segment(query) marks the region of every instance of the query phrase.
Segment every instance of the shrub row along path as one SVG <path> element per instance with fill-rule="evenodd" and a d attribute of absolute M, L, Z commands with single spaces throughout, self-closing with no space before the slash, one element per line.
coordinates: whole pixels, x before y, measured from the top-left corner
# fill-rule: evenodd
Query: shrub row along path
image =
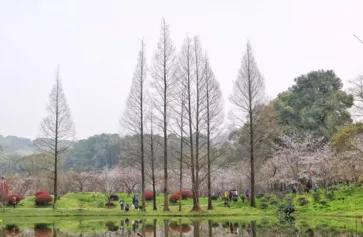
<path fill-rule="evenodd" d="M 249 216 L 253 215 L 258 216 L 276 216 L 280 205 L 292 202 L 296 208 L 294 215 L 305 216 L 309 215 L 320 216 L 345 217 L 362 217 L 363 213 L 363 188 L 359 188 L 340 186 L 337 190 L 326 195 L 322 190 L 317 193 L 312 192 L 307 194 L 300 194 L 296 195 L 288 194 L 268 195 L 257 198 L 257 208 L 250 208 L 247 201 L 242 202 L 240 198 L 237 202 L 230 202 L 230 208 L 224 207 L 222 199 L 213 201 L 214 210 L 210 211 L 206 211 L 207 203 L 207 198 L 201 198 L 200 201 L 203 211 L 198 213 L 190 212 L 192 205 L 192 200 L 182 200 L 183 208 L 182 212 L 178 212 L 178 203 L 170 204 L 170 212 L 162 212 L 163 195 L 157 195 L 157 211 L 152 210 L 152 201 L 147 202 L 146 213 L 132 208 L 132 195 L 122 194 L 116 194 L 121 198 L 130 206 L 130 212 L 125 212 L 120 210 L 119 202 L 115 201 L 115 208 L 106 208 L 104 204 L 108 201 L 102 193 L 72 193 L 64 195 L 58 202 L 58 207 L 55 211 L 50 207 L 34 207 L 35 196 L 29 197 L 19 203 L 15 209 L 8 207 L 0 209 L 0 216 L 4 217 L 17 216 L 21 217 L 74 216 L 178 216 L 182 217 L 195 216 Z"/>

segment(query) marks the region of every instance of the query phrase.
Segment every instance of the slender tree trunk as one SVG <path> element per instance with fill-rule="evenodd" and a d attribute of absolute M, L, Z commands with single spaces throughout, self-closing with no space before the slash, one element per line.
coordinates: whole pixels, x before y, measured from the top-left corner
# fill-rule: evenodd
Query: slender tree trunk
<path fill-rule="evenodd" d="M 213 228 L 212 224 L 213 224 L 212 220 L 208 220 L 208 237 L 213 237 L 213 229 L 211 228 Z"/>
<path fill-rule="evenodd" d="M 168 154 L 168 150 L 167 125 L 167 92 L 168 88 L 167 81 L 167 68 L 166 51 L 165 53 L 166 45 L 166 41 L 164 40 L 164 71 L 164 112 L 163 116 L 164 122 L 163 126 L 164 138 L 164 211 L 169 211 L 168 202 Z M 166 30 L 164 26 L 164 39 L 166 38 Z"/>
<path fill-rule="evenodd" d="M 53 209 L 56 209 L 56 205 L 58 197 L 57 183 L 58 181 L 58 138 L 59 118 L 59 82 L 57 79 L 56 92 L 56 103 L 55 120 L 56 118 L 55 125 L 55 139 L 54 154 L 54 196 Z"/>
<path fill-rule="evenodd" d="M 157 232 L 157 219 L 154 219 L 153 222 L 153 237 L 156 237 L 157 235 L 156 230 Z"/>
<path fill-rule="evenodd" d="M 248 86 L 249 114 L 249 118 L 250 148 L 250 155 L 251 175 L 251 207 L 256 207 L 255 196 L 255 180 L 254 161 L 254 129 L 253 110 L 252 105 L 253 107 L 252 96 L 253 93 L 252 88 L 252 84 L 251 77 L 250 73 L 251 73 L 250 63 L 250 59 L 248 59 L 248 79 L 249 81 Z M 249 54 L 248 52 L 248 56 L 249 58 Z"/>
<path fill-rule="evenodd" d="M 199 158 L 200 146 L 199 148 L 200 127 L 200 100 L 201 102 L 200 96 L 200 92 L 201 88 L 200 87 L 201 79 L 199 74 L 200 72 L 199 70 L 200 62 L 199 60 L 201 55 L 198 51 L 199 47 L 199 42 L 195 36 L 194 40 L 194 44 L 195 62 L 196 69 L 195 73 L 196 77 L 196 133 L 195 131 L 196 137 L 196 144 L 195 151 L 196 149 L 195 158 L 196 166 L 195 164 L 196 178 L 196 199 L 198 202 L 198 207 L 199 205 L 199 185 L 200 187 L 199 173 L 200 169 Z"/>
<path fill-rule="evenodd" d="M 189 133 L 190 146 L 191 166 L 192 181 L 193 201 L 193 206 L 192 211 L 199 211 L 200 209 L 198 201 L 197 188 L 196 184 L 195 171 L 194 150 L 193 137 L 192 110 L 191 112 L 192 107 L 191 102 L 191 83 L 190 66 L 188 62 L 187 69 L 187 87 L 188 113 Z M 188 42 L 188 46 L 186 47 L 190 47 L 190 42 Z M 188 54 L 190 52 L 188 48 Z M 188 55 L 188 57 L 192 56 Z"/>
<path fill-rule="evenodd" d="M 156 188 L 155 171 L 154 156 L 153 131 L 153 115 L 151 115 L 151 128 L 150 141 L 151 157 L 152 179 L 153 197 L 153 210 L 157 210 L 156 201 Z"/>
<path fill-rule="evenodd" d="M 169 228 L 168 221 L 166 218 L 164 221 L 164 237 L 168 237 L 169 235 Z"/>
<path fill-rule="evenodd" d="M 144 67 L 144 45 L 142 41 L 142 49 L 141 54 L 142 52 L 141 61 L 141 71 L 140 76 L 141 74 L 140 87 L 140 92 L 141 90 L 140 99 L 140 119 L 141 117 L 140 126 L 140 132 L 141 152 L 141 164 L 142 188 L 141 192 L 142 198 L 142 211 L 146 211 L 145 202 L 145 178 L 144 149 L 144 116 L 143 112 L 144 108 L 144 77 L 144 71 L 143 73 Z"/>
<path fill-rule="evenodd" d="M 184 113 L 184 92 L 182 92 L 182 98 L 181 115 L 181 121 L 180 128 L 181 126 L 180 133 L 180 185 L 179 190 L 181 198 L 182 196 L 183 176 L 183 138 L 183 127 L 184 123 L 183 119 Z M 179 202 L 179 211 L 182 211 L 182 197 Z"/>
<path fill-rule="evenodd" d="M 208 188 L 208 210 L 213 210 L 211 192 L 211 170 L 210 151 L 210 112 L 209 89 L 209 83 L 206 83 L 207 91 L 206 95 L 207 101 L 207 166 L 208 184 L 207 182 Z"/>

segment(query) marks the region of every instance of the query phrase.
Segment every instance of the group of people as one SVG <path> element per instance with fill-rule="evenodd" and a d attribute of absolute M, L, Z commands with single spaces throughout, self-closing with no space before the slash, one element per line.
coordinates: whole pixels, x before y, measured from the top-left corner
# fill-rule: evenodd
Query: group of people
<path fill-rule="evenodd" d="M 123 201 L 122 197 L 119 202 L 120 202 L 120 207 L 122 211 L 124 211 L 129 212 L 130 210 L 129 204 L 127 204 L 125 205 L 124 199 Z M 137 196 L 135 194 L 132 199 L 132 205 L 135 209 L 139 209 L 139 200 Z"/>
<path fill-rule="evenodd" d="M 312 182 L 308 182 L 305 187 L 305 190 L 303 190 L 307 193 L 309 193 L 312 188 L 314 192 L 318 192 L 318 185 L 316 184 L 312 185 Z M 298 187 L 294 186 L 293 185 L 292 192 L 294 195 L 297 194 L 297 188 Z"/>

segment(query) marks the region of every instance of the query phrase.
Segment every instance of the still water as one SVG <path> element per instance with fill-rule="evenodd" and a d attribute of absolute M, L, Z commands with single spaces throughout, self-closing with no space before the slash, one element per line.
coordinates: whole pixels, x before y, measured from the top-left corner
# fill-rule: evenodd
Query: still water
<path fill-rule="evenodd" d="M 179 237 L 188 236 L 193 237 L 247 236 L 258 237 L 271 236 L 292 236 L 301 237 L 305 236 L 309 237 L 328 236 L 363 236 L 363 228 L 361 220 L 351 219 L 319 219 L 309 218 L 304 220 L 286 219 L 280 219 L 256 218 L 258 220 L 238 218 L 232 217 L 228 220 L 214 219 L 180 219 L 176 218 L 162 219 L 139 219 L 131 218 L 95 220 L 91 219 L 63 219 L 46 220 L 42 221 L 29 219 L 25 220 L 4 220 L 0 225 L 0 237 L 11 236 L 59 237 L 66 236 L 90 237 L 105 236 L 125 236 L 129 237 L 133 236 L 146 237 Z"/>

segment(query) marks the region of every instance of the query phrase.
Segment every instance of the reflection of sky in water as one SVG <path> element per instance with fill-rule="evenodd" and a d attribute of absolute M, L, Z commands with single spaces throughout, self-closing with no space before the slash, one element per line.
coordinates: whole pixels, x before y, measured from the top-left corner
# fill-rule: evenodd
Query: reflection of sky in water
<path fill-rule="evenodd" d="M 145 220 L 127 219 L 117 220 L 109 220 L 105 221 L 99 220 L 70 220 L 62 219 L 53 223 L 31 223 L 23 222 L 18 224 L 6 223 L 6 221 L 0 225 L 0 237 L 7 236 L 24 236 L 47 237 L 76 236 L 80 237 L 115 236 L 119 236 L 160 237 L 188 236 L 199 237 L 240 236 L 280 236 L 302 236 L 363 236 L 363 227 L 360 221 L 356 223 L 355 219 L 334 222 L 330 227 L 327 221 L 323 222 L 320 226 L 310 227 L 308 223 L 303 221 L 297 224 L 295 220 L 280 220 L 279 224 L 275 223 L 271 223 L 266 219 L 259 221 L 231 221 L 201 220 L 179 219 L 157 220 L 149 219 Z M 360 233 L 354 235 L 355 229 Z"/>

